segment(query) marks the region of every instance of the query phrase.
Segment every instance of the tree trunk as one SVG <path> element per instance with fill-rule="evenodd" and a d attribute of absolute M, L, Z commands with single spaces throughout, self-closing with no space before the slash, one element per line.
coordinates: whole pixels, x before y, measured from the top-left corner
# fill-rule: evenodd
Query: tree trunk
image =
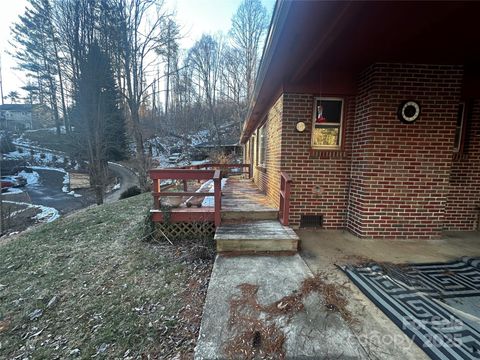
<path fill-rule="evenodd" d="M 143 137 L 140 126 L 139 116 L 139 112 L 137 107 L 131 106 L 132 111 L 131 116 L 136 147 L 136 153 L 137 163 L 139 174 L 138 173 L 140 189 L 141 188 L 143 192 L 148 190 L 147 183 L 147 164 L 143 141 Z"/>

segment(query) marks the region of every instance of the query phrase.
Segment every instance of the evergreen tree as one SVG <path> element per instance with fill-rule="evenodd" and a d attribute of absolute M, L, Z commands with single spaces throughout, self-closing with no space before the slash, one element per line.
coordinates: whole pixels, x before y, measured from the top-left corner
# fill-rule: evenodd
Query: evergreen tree
<path fill-rule="evenodd" d="M 100 48 L 95 41 L 90 47 L 86 58 L 80 65 L 81 70 L 75 108 L 73 113 L 75 117 L 75 129 L 86 151 L 89 164 L 90 181 L 92 186 L 96 189 L 97 204 L 102 203 L 106 179 L 108 160 L 118 160 L 124 158 L 126 149 L 125 122 L 118 105 L 118 94 L 109 60 L 105 53 Z"/>
<path fill-rule="evenodd" d="M 120 95 L 114 79 L 114 75 L 110 65 L 109 65 L 107 73 L 105 74 L 105 86 L 104 97 L 106 110 L 105 119 L 105 134 L 106 156 L 107 160 L 116 161 L 128 158 L 127 149 L 126 124 L 124 113 L 121 109 L 120 104 Z"/>

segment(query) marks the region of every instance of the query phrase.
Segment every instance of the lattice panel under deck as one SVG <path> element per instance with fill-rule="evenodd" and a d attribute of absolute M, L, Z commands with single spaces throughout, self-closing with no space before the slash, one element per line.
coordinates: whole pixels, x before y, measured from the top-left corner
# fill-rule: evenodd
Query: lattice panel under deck
<path fill-rule="evenodd" d="M 156 232 L 155 233 L 155 237 L 160 240 L 164 238 L 162 232 L 170 239 L 173 240 L 193 239 L 201 237 L 213 237 L 215 233 L 215 227 L 213 222 L 194 222 L 188 223 L 184 222 L 172 223 L 162 223 L 156 222 L 155 225 Z"/>

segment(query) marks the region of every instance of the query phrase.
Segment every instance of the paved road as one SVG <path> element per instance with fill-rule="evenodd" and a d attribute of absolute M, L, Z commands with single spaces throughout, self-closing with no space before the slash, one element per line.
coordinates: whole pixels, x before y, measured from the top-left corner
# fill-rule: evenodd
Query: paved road
<path fill-rule="evenodd" d="M 106 203 L 110 203 L 118 200 L 122 192 L 133 186 L 139 186 L 138 176 L 131 170 L 123 166 L 119 165 L 115 163 L 109 162 L 109 168 L 120 180 L 120 185 L 121 183 L 120 189 L 114 191 L 106 196 L 105 201 Z"/>
<path fill-rule="evenodd" d="M 104 201 L 107 203 L 118 201 L 121 193 L 130 187 L 139 185 L 138 176 L 131 170 L 125 167 L 109 161 L 108 166 L 110 170 L 119 180 L 121 185 L 120 189 L 114 191 L 106 195 Z M 65 156 L 64 152 L 46 149 L 36 146 L 13 142 L 16 146 L 28 149 L 32 149 L 38 151 L 50 152 L 57 155 Z M 68 199 L 64 207 L 69 208 L 74 205 L 72 210 L 78 209 L 77 208 L 71 200 L 73 199 Z M 85 205 L 77 207 L 81 208 L 89 205 L 93 202 L 90 198 L 88 202 L 84 199 L 85 201 L 76 202 Z M 60 193 L 56 198 L 65 200 L 69 195 L 65 195 L 65 193 Z M 48 188 L 52 188 L 48 181 L 44 181 Z M 43 193 L 49 193 L 50 189 L 43 189 Z M 55 178 L 54 174 L 47 176 L 47 180 L 52 176 Z M 41 203 L 41 205 L 49 206 L 51 205 Z M 57 175 L 62 173 L 57 172 Z M 60 190 L 63 188 L 60 185 Z M 36 199 L 36 194 L 34 196 Z"/>
<path fill-rule="evenodd" d="M 60 214 L 65 214 L 75 210 L 81 209 L 94 203 L 94 199 L 91 195 L 87 195 L 79 197 L 75 197 L 62 191 L 64 177 L 65 173 L 59 171 L 43 169 L 34 169 L 39 175 L 38 183 L 26 186 L 23 188 L 24 192 L 17 194 L 4 194 L 4 199 L 9 200 L 23 202 L 30 202 L 33 204 L 52 207 L 58 210 Z"/>

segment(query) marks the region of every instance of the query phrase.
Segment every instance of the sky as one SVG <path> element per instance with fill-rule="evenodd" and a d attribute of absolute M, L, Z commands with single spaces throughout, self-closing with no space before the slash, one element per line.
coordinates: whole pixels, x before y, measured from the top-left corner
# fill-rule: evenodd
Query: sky
<path fill-rule="evenodd" d="M 221 31 L 226 33 L 229 29 L 231 24 L 231 19 L 242 0 L 165 0 L 166 6 L 175 11 L 177 21 L 182 29 L 183 37 L 180 44 L 181 48 L 188 48 L 192 46 L 197 39 L 204 33 L 214 34 Z M 2 66 L 3 91 L 5 95 L 14 90 L 21 92 L 20 87 L 24 85 L 26 81 L 24 74 L 19 70 L 15 69 L 16 65 L 15 60 L 6 52 L 13 51 L 13 47 L 9 43 L 12 37 L 10 29 L 13 24 L 17 21 L 19 15 L 23 14 L 28 0 L 0 0 L 2 7 L 0 14 L 0 50 Z M 268 12 L 269 17 L 273 10 L 275 0 L 261 0 Z"/>

